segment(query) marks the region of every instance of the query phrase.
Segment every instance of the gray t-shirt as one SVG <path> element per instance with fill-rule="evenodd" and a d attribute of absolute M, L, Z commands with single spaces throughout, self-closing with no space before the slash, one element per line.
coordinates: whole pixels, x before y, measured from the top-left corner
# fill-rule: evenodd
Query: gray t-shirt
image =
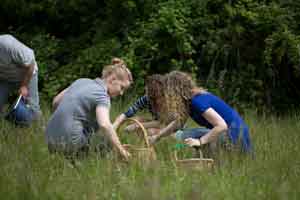
<path fill-rule="evenodd" d="M 47 142 L 52 144 L 59 143 L 76 143 L 76 140 L 80 140 L 84 131 L 91 128 L 96 129 L 98 128 L 96 117 L 96 107 L 99 105 L 104 106 L 110 108 L 110 98 L 107 92 L 107 88 L 103 80 L 99 78 L 93 80 L 91 79 L 83 78 L 75 81 L 66 91 L 61 101 L 56 110 L 51 117 L 48 123 L 46 131 L 46 136 Z"/>
<path fill-rule="evenodd" d="M 37 70 L 37 66 L 33 50 L 28 47 L 22 43 L 12 36 L 7 34 L 5 35 L 0 35 L 0 80 L 6 80 L 12 82 L 20 82 L 23 80 L 26 69 L 26 65 L 34 64 L 35 66 L 34 72 L 35 74 Z"/>

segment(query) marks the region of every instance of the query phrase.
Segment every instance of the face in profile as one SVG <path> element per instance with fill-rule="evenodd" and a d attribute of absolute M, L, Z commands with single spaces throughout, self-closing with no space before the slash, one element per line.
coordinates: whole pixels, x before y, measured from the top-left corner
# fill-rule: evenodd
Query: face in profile
<path fill-rule="evenodd" d="M 130 84 L 131 84 L 129 80 L 125 79 L 127 80 L 122 80 L 118 79 L 115 77 L 113 78 L 112 78 L 107 87 L 108 87 L 108 92 L 110 96 L 111 97 L 115 97 L 121 95 L 123 95 L 125 91 L 129 88 Z"/>

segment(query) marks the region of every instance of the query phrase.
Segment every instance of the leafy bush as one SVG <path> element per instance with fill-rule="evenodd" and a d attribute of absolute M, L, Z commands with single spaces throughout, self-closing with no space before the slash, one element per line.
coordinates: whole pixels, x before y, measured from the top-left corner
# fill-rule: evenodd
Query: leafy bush
<path fill-rule="evenodd" d="M 175 69 L 190 72 L 196 77 L 200 84 L 223 98 L 231 104 L 241 108 L 249 105 L 282 111 L 292 106 L 299 107 L 300 92 L 297 86 L 300 79 L 299 59 L 300 5 L 298 1 L 283 1 L 273 0 L 269 1 L 245 0 L 232 1 L 224 0 L 193 0 L 189 1 L 181 0 L 124 0 L 110 0 L 103 2 L 92 0 L 64 0 L 30 1 L 2 0 L 0 7 L 0 19 L 7 19 L 0 24 L 0 32 L 9 32 L 20 36 L 26 43 L 30 43 L 35 50 L 40 67 L 40 83 L 42 94 L 46 97 L 51 97 L 75 79 L 83 76 L 94 77 L 100 74 L 102 67 L 110 62 L 111 57 L 118 56 L 124 58 L 133 72 L 138 93 L 143 93 L 144 77 L 154 73 L 165 73 Z"/>

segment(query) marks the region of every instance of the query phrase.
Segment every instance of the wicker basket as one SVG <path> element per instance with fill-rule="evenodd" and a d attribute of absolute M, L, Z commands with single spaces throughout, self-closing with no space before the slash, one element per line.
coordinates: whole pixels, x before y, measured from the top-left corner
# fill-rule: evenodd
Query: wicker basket
<path fill-rule="evenodd" d="M 212 169 L 214 165 L 214 160 L 210 158 L 203 158 L 203 154 L 201 150 L 199 148 L 199 158 L 180 159 L 178 157 L 178 150 L 175 150 L 174 155 L 175 162 L 177 167 L 181 168 L 190 169 L 202 170 L 207 169 Z"/>
<path fill-rule="evenodd" d="M 137 159 L 143 162 L 147 162 L 151 161 L 156 160 L 156 153 L 154 148 L 150 144 L 148 140 L 148 136 L 147 131 L 139 120 L 132 118 L 128 118 L 122 123 L 120 127 L 123 127 L 121 126 L 130 122 L 136 124 L 139 128 L 138 135 L 144 142 L 145 147 L 140 147 L 135 145 L 129 144 L 123 144 L 123 147 L 131 153 L 133 158 Z M 119 127 L 118 132 L 123 132 L 119 130 L 123 130 L 120 128 Z"/>

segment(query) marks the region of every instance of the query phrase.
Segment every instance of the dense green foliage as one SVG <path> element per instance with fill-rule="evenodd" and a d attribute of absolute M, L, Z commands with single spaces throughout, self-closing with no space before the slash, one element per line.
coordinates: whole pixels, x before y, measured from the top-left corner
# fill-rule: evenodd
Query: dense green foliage
<path fill-rule="evenodd" d="M 116 160 L 116 154 L 109 154 L 105 157 L 101 157 L 98 153 L 91 153 L 90 157 L 81 161 L 76 167 L 72 166 L 69 161 L 58 155 L 50 155 L 44 142 L 43 124 L 35 124 L 30 128 L 17 128 L 0 119 L 0 199 L 17 200 L 63 199 L 70 200 L 97 200 L 115 200 L 142 199 L 163 200 L 172 199 L 181 200 L 185 199 L 192 200 L 201 199 L 212 200 L 219 199 L 230 200 L 251 199 L 255 200 L 260 199 L 281 199 L 298 200 L 300 196 L 300 164 L 299 157 L 300 147 L 298 143 L 300 139 L 300 123 L 299 116 L 292 116 L 282 119 L 270 116 L 264 117 L 259 117 L 248 112 L 245 118 L 251 129 L 252 137 L 256 153 L 254 159 L 235 154 L 231 155 L 224 153 L 213 171 L 191 171 L 176 167 L 172 159 L 175 143 L 171 138 L 162 141 L 156 145 L 159 160 L 148 165 L 142 165 L 134 160 L 128 165 Z M 49 116 L 49 110 L 44 110 L 46 121 Z M 113 110 L 114 116 L 124 109 Z"/>
<path fill-rule="evenodd" d="M 35 50 L 40 69 L 40 87 L 44 97 L 51 97 L 78 77 L 94 77 L 100 74 L 102 67 L 109 62 L 112 56 L 117 56 L 125 58 L 134 74 L 138 88 L 142 91 L 143 80 L 146 75 L 154 73 L 164 73 L 174 69 L 179 69 L 193 73 L 201 85 L 221 96 L 231 104 L 236 106 L 249 105 L 282 111 L 299 106 L 300 94 L 299 86 L 300 74 L 300 2 L 288 0 L 189 0 L 108 0 L 104 1 L 88 0 L 2 0 L 0 7 L 0 33 L 10 33 L 15 35 Z"/>

